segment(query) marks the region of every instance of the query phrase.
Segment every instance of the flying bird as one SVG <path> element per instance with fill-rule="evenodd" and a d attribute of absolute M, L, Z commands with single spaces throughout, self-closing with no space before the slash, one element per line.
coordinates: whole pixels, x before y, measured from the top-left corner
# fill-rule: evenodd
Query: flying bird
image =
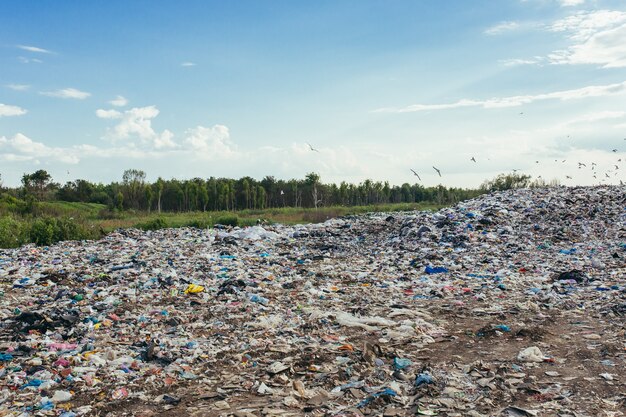
<path fill-rule="evenodd" d="M 568 179 L 573 179 L 571 178 L 573 177 L 569 176 L 566 175 L 567 180 Z"/>
<path fill-rule="evenodd" d="M 521 170 L 519 169 L 512 169 L 513 173 L 515 173 Z"/>
<path fill-rule="evenodd" d="M 619 151 L 617 149 L 613 149 L 612 151 L 613 153 L 617 153 Z"/>
<path fill-rule="evenodd" d="M 441 173 L 439 169 L 433 166 L 433 169 L 437 172 L 440 177 L 441 177 Z"/>
<path fill-rule="evenodd" d="M 320 151 L 316 149 L 312 147 L 313 146 L 309 143 L 306 144 L 309 146 L 309 147 L 311 151 L 319 152 Z"/>
<path fill-rule="evenodd" d="M 421 179 L 419 175 L 418 176 L 417 172 L 412 169 L 410 169 L 413 173 L 418 179 L 419 180 L 421 181 Z"/>
<path fill-rule="evenodd" d="M 475 157 L 472 157 L 470 160 L 476 163 L 476 161 Z"/>

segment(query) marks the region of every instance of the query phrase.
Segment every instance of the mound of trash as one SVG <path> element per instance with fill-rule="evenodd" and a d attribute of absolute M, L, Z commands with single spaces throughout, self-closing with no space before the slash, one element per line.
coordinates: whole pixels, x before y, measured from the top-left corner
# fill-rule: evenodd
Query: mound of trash
<path fill-rule="evenodd" d="M 117 231 L 98 241 L 65 242 L 49 247 L 28 246 L 0 252 L 0 416 L 177 416 L 181 415 L 288 416 L 304 415 L 355 416 L 367 415 L 514 416 L 621 416 L 626 408 L 626 187 L 598 187 L 527 189 L 489 194 L 437 212 L 377 213 L 333 219 L 321 224 L 201 230 L 189 228 L 142 232 L 137 230 Z"/>

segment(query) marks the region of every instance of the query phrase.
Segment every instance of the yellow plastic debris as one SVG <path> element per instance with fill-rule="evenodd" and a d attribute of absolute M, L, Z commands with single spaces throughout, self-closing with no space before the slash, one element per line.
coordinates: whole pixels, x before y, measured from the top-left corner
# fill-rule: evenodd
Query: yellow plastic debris
<path fill-rule="evenodd" d="M 194 284 L 189 284 L 189 285 L 185 291 L 183 292 L 186 294 L 193 294 L 203 292 L 205 288 L 202 286 Z"/>

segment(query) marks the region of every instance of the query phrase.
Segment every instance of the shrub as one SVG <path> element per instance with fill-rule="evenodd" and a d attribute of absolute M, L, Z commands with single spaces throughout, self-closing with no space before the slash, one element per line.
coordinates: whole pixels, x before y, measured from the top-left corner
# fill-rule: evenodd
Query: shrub
<path fill-rule="evenodd" d="M 11 216 L 4 216 L 0 218 L 0 248 L 9 248 L 18 247 L 26 243 L 28 239 L 27 224 L 18 220 Z"/>
<path fill-rule="evenodd" d="M 38 219 L 34 221 L 31 225 L 29 234 L 30 238 L 30 241 L 34 243 L 39 246 L 51 245 L 54 241 L 55 233 L 55 227 L 54 223 L 56 223 L 55 219 L 45 218 L 47 219 Z"/>
<path fill-rule="evenodd" d="M 29 230 L 29 241 L 40 246 L 50 245 L 59 241 L 72 240 L 77 240 L 86 239 L 91 237 L 95 237 L 95 233 L 90 234 L 84 226 L 78 223 L 73 218 L 57 218 L 45 217 L 34 220 L 31 224 Z"/>
<path fill-rule="evenodd" d="M 237 215 L 225 215 L 217 218 L 214 224 L 218 224 L 228 226 L 238 226 L 239 224 L 239 219 Z"/>
<path fill-rule="evenodd" d="M 135 227 L 139 228 L 139 229 L 147 231 L 150 230 L 157 230 L 167 228 L 168 226 L 167 222 L 162 218 L 161 217 L 157 217 L 156 219 L 150 220 L 146 222 L 137 224 Z"/>
<path fill-rule="evenodd" d="M 192 219 L 184 224 L 183 226 L 187 227 L 191 227 L 195 228 L 204 229 L 208 228 L 210 225 L 210 220 L 208 219 Z"/>

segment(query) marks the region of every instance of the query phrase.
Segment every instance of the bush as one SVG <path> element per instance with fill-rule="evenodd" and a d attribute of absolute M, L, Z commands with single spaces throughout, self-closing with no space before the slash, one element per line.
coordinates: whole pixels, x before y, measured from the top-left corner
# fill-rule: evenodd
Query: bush
<path fill-rule="evenodd" d="M 237 215 L 225 215 L 217 218 L 214 224 L 218 224 L 228 226 L 238 226 L 239 224 L 239 219 Z"/>
<path fill-rule="evenodd" d="M 55 228 L 54 223 L 56 223 L 55 219 L 36 219 L 31 225 L 29 234 L 30 238 L 30 241 L 34 243 L 39 246 L 43 246 L 50 245 L 54 242 Z"/>
<path fill-rule="evenodd" d="M 208 219 L 194 219 L 185 223 L 183 226 L 188 227 L 203 229 L 210 227 L 210 220 Z"/>
<path fill-rule="evenodd" d="M 147 231 L 150 230 L 157 230 L 167 228 L 168 226 L 167 222 L 163 219 L 163 218 L 159 217 L 152 220 L 150 220 L 146 222 L 137 224 L 135 227 L 139 228 L 139 229 Z"/>
<path fill-rule="evenodd" d="M 77 223 L 71 218 L 58 218 L 46 217 L 34 220 L 30 226 L 29 235 L 29 241 L 39 246 L 46 246 L 60 241 L 71 240 L 78 240 L 90 238 L 90 234 L 82 225 Z"/>
<path fill-rule="evenodd" d="M 27 225 L 25 222 L 21 222 L 11 216 L 4 216 L 0 218 L 0 248 L 11 248 L 18 247 L 28 242 L 28 234 Z"/>
<path fill-rule="evenodd" d="M 0 206 L 8 212 L 19 214 L 23 214 L 21 215 L 32 213 L 34 205 L 34 200 L 31 196 L 25 200 L 22 200 L 8 194 L 3 194 L 0 198 Z"/>

